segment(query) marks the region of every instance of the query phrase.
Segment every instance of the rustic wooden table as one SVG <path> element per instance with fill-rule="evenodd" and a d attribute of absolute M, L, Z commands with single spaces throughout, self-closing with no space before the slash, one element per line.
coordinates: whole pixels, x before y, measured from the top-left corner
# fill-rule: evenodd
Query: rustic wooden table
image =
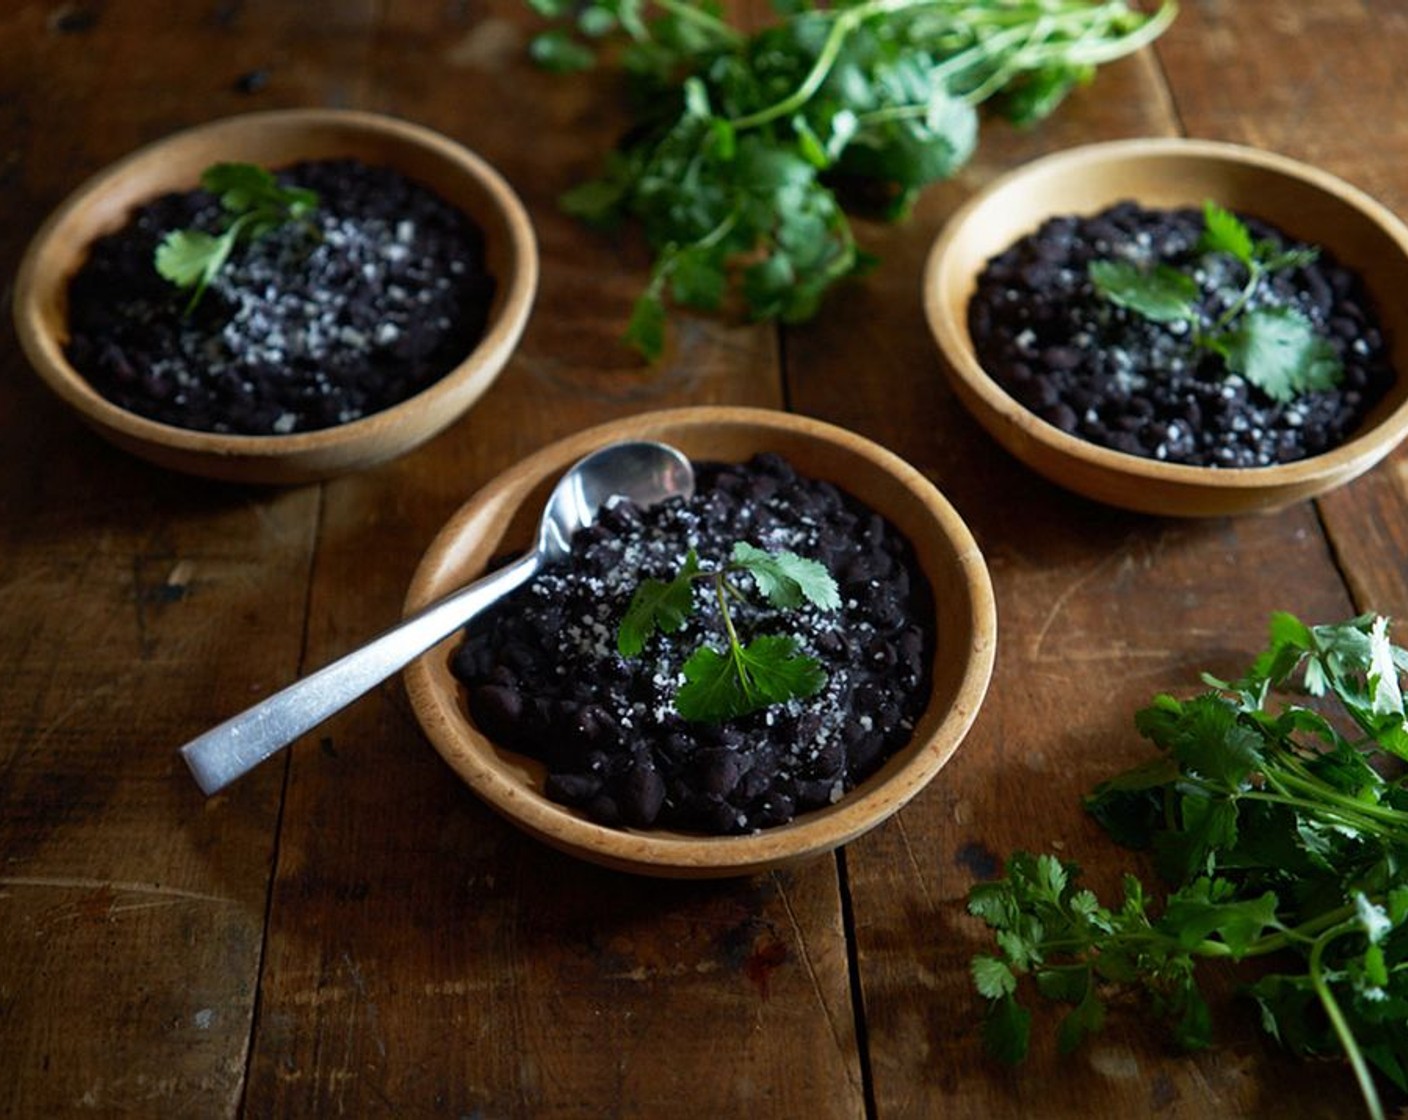
<path fill-rule="evenodd" d="M 1272 609 L 1330 622 L 1365 608 L 1408 617 L 1408 505 L 1401 454 L 1333 496 L 1266 517 L 1178 523 L 1105 509 L 1049 486 L 997 449 L 948 392 L 921 315 L 918 279 L 926 249 L 954 207 L 997 173 L 1039 154 L 1099 138 L 1182 134 L 1250 143 L 1314 162 L 1408 211 L 1408 113 L 1399 72 L 1408 51 L 1408 8 L 1392 0 L 1193 0 L 1155 49 L 1110 67 L 1035 132 L 987 124 L 977 157 L 956 180 L 932 189 L 906 223 L 860 231 L 884 264 L 808 326 L 785 330 L 681 317 L 678 352 L 646 376 L 616 340 L 648 262 L 639 244 L 611 245 L 558 213 L 554 196 L 590 171 L 625 119 L 612 77 L 556 79 L 524 59 L 534 19 L 518 1 L 10 2 L 0 14 L 0 257 L 7 283 L 36 224 L 80 179 L 141 143 L 205 119 L 274 106 L 347 106 L 387 111 L 445 131 L 489 157 L 528 202 L 544 252 L 540 299 L 521 347 L 494 389 L 462 422 L 414 455 L 372 472 L 293 490 L 242 489 L 160 472 L 97 441 L 30 375 L 7 322 L 0 346 L 0 1106 L 4 1115 L 642 1117 L 1351 1116 L 1360 1106 L 1351 1078 L 1339 1065 L 1302 1065 L 1273 1048 L 1227 977 L 1217 983 L 1218 1047 L 1193 1058 L 1173 1053 L 1160 1030 L 1120 1014 L 1100 1042 L 1061 1058 L 1047 1035 L 1019 1074 L 984 1059 L 966 965 L 986 935 L 964 912 L 965 892 L 1012 848 L 1059 849 L 1108 886 L 1127 861 L 1081 813 L 1078 794 L 1143 753 L 1130 716 L 1156 689 L 1196 689 L 1199 669 L 1234 672 L 1259 648 Z M 489 814 L 425 743 L 398 683 L 389 684 L 221 796 L 202 798 L 175 753 L 197 731 L 380 630 L 397 616 L 415 561 L 452 510 L 490 477 L 551 440 L 598 421 L 655 407 L 707 403 L 786 408 L 850 427 L 898 452 L 935 480 L 971 525 L 991 565 L 999 609 L 999 653 L 990 698 L 956 759 L 909 809 L 833 858 L 745 882 L 671 883 L 610 874 L 546 850 Z"/>

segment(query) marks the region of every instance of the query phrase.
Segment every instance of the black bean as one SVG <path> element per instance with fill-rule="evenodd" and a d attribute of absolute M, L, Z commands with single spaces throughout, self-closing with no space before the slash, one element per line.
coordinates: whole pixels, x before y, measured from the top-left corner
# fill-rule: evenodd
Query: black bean
<path fill-rule="evenodd" d="M 648 827 L 655 823 L 665 798 L 665 784 L 659 772 L 651 765 L 635 764 L 627 772 L 619 788 L 621 816 L 630 824 L 636 827 Z"/>
<path fill-rule="evenodd" d="M 1297 424 L 1280 404 L 1228 373 L 1220 358 L 1184 347 L 1181 369 L 1168 361 L 1180 344 L 1171 332 L 1103 299 L 1085 277 L 1090 260 L 1145 251 L 1141 264 L 1165 263 L 1193 275 L 1205 262 L 1198 244 L 1204 220 L 1196 208 L 1157 212 L 1127 201 L 1094 216 L 1053 219 L 995 256 L 982 270 L 969 310 L 970 330 L 982 364 L 1023 406 L 1062 430 L 1122 451 L 1196 465 L 1251 467 L 1297 459 L 1337 445 L 1351 434 L 1394 382 L 1383 339 L 1362 281 L 1323 251 L 1312 265 L 1273 274 L 1264 292 L 1306 315 L 1325 335 L 1345 367 L 1342 385 L 1301 397 L 1325 406 L 1316 424 Z M 1226 288 L 1209 271 L 1201 301 L 1209 319 L 1227 305 Z M 1284 247 L 1292 242 L 1266 223 L 1247 219 L 1255 238 Z M 1157 433 L 1141 422 L 1158 419 Z"/>
<path fill-rule="evenodd" d="M 847 756 L 849 765 L 854 771 L 867 772 L 872 770 L 883 754 L 884 746 L 884 736 L 878 732 L 870 731 L 860 734 L 847 745 Z"/>
<path fill-rule="evenodd" d="M 796 791 L 796 803 L 799 809 L 818 808 L 831 803 L 836 782 L 827 780 L 806 780 L 797 782 Z"/>
<path fill-rule="evenodd" d="M 470 695 L 470 708 L 476 722 L 490 738 L 512 742 L 516 740 L 518 728 L 523 712 L 523 700 L 521 694 L 515 689 L 501 685 L 487 684 L 474 689 Z"/>
<path fill-rule="evenodd" d="M 279 177 L 317 191 L 316 234 L 298 222 L 271 232 L 231 259 L 189 315 L 190 294 L 167 282 L 150 265 L 155 246 L 167 229 L 212 229 L 222 219 L 218 202 L 203 190 L 165 195 L 140 208 L 124 227 L 98 242 L 69 287 L 70 359 L 96 390 L 124 409 L 179 427 L 245 434 L 271 434 L 333 426 L 391 406 L 426 387 L 458 364 L 482 335 L 494 286 L 484 270 L 482 234 L 446 202 L 390 169 L 339 159 L 290 166 Z M 383 251 L 400 245 L 402 229 L 411 234 L 407 253 L 397 259 Z M 381 343 L 389 326 L 397 336 L 390 346 Z M 464 282 L 451 283 L 459 268 Z"/>
<path fill-rule="evenodd" d="M 1064 371 L 1074 369 L 1084 360 L 1081 352 L 1077 347 L 1066 345 L 1048 346 L 1042 351 L 1041 358 L 1044 365 L 1050 369 Z"/>
<path fill-rule="evenodd" d="M 864 780 L 889 751 L 899 748 L 925 703 L 931 610 L 927 584 L 916 572 L 911 548 L 889 523 L 833 486 L 798 477 L 784 459 L 759 460 L 737 466 L 697 465 L 698 493 L 693 500 L 608 517 L 574 541 L 573 561 L 476 621 L 451 666 L 467 686 L 472 717 L 480 719 L 479 691 L 493 686 L 518 699 L 518 723 L 491 737 L 542 760 L 552 776 L 545 791 L 605 824 L 651 825 L 729 833 L 779 825 Z M 678 664 L 701 639 L 720 641 L 717 607 L 710 596 L 699 595 L 691 634 L 652 640 L 648 657 L 624 659 L 580 621 L 586 616 L 611 624 L 599 606 L 609 598 L 623 611 L 636 577 L 621 570 L 621 549 L 638 540 L 661 541 L 633 562 L 641 574 L 672 579 L 687 539 L 707 564 L 727 555 L 734 541 L 745 536 L 772 547 L 774 532 L 806 533 L 806 552 L 846 576 L 842 609 L 834 614 L 809 611 L 804 640 L 835 682 L 821 706 L 777 706 L 725 724 L 685 723 L 670 706 Z M 764 623 L 769 607 L 751 594 L 736 607 L 743 629 L 789 632 L 801 624 L 795 617 Z M 840 720 L 852 719 L 848 739 L 834 731 Z M 668 645 L 672 668 L 657 668 Z"/>
<path fill-rule="evenodd" d="M 621 730 L 618 724 L 602 706 L 594 703 L 588 703 L 577 712 L 573 726 L 576 732 L 585 743 L 595 746 L 609 746 L 619 741 L 621 737 Z"/>
<path fill-rule="evenodd" d="M 742 768 L 737 752 L 726 747 L 699 752 L 694 764 L 697 788 L 712 797 L 725 798 L 731 794 L 739 782 Z"/>
<path fill-rule="evenodd" d="M 549 774 L 545 784 L 545 792 L 550 798 L 572 805 L 586 805 L 600 794 L 603 784 L 600 776 L 587 773 L 569 773 L 557 771 Z"/>

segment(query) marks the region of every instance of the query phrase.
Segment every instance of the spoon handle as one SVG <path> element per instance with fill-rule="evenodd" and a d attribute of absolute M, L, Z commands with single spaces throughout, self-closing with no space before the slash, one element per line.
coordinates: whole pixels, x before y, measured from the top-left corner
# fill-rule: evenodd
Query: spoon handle
<path fill-rule="evenodd" d="M 190 741 L 180 751 L 202 791 L 210 796 L 355 700 L 467 622 L 478 613 L 531 578 L 542 563 L 537 550 L 530 550 L 524 557 L 429 606 L 367 643 Z"/>

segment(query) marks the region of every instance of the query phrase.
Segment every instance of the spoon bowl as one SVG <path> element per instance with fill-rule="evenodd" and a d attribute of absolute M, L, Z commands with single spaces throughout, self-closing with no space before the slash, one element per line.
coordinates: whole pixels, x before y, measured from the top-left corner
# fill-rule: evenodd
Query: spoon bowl
<path fill-rule="evenodd" d="M 208 731 L 180 749 L 202 792 L 213 794 L 365 693 L 545 568 L 567 560 L 575 532 L 594 523 L 600 510 L 616 497 L 646 507 L 673 497 L 689 497 L 693 491 L 693 470 L 689 459 L 676 448 L 650 440 L 613 443 L 581 458 L 563 474 L 552 491 L 540 519 L 535 546 L 517 560 L 427 606 L 377 638 Z"/>

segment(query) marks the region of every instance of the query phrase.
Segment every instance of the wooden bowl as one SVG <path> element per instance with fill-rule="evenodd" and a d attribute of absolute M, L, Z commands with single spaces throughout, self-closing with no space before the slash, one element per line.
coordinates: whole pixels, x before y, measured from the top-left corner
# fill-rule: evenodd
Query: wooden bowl
<path fill-rule="evenodd" d="M 39 229 L 20 265 L 14 297 L 14 317 L 22 347 L 41 378 L 95 430 L 119 447 L 165 467 L 224 480 L 278 484 L 301 483 L 374 465 L 410 450 L 450 425 L 480 397 L 502 369 L 524 328 L 537 287 L 538 263 L 534 233 L 522 204 L 502 178 L 479 157 L 444 136 L 417 125 L 370 113 L 314 109 L 249 114 L 201 125 L 148 145 L 105 169 L 76 190 Z M 195 188 L 205 167 L 220 161 L 249 162 L 275 169 L 300 160 L 349 157 L 393 168 L 424 185 L 469 216 L 485 234 L 486 266 L 497 282 L 484 337 L 461 364 L 415 396 L 395 406 L 338 427 L 284 435 L 231 435 L 189 430 L 147 419 L 107 401 L 67 362 L 67 289 L 95 239 L 122 228 L 133 209 L 164 193 Z"/>
<path fill-rule="evenodd" d="M 542 765 L 490 742 L 468 717 L 463 688 L 450 672 L 450 657 L 461 639 L 451 638 L 407 668 L 406 681 L 413 708 L 435 748 L 482 799 L 528 833 L 566 852 L 620 870 L 666 877 L 723 877 L 753 873 L 821 854 L 849 841 L 889 817 L 927 784 L 954 753 L 975 717 L 986 690 L 994 658 L 995 612 L 988 572 L 971 534 L 943 496 L 918 472 L 881 447 L 837 427 L 789 414 L 746 408 L 689 408 L 645 414 L 603 425 L 555 443 L 496 478 L 461 508 L 435 539 L 415 573 L 406 604 L 408 614 L 479 576 L 496 554 L 527 547 L 547 493 L 564 470 L 589 451 L 618 440 L 640 438 L 669 442 L 694 458 L 738 463 L 765 449 L 782 454 L 804 475 L 830 480 L 887 517 L 911 542 L 934 592 L 936 643 L 930 698 L 911 740 L 877 772 L 834 805 L 801 815 L 788 824 L 747 835 L 719 836 L 605 827 L 545 797 Z"/>
<path fill-rule="evenodd" d="M 1408 228 L 1378 202 L 1327 173 L 1274 154 L 1224 143 L 1174 139 L 1098 143 L 1042 158 L 990 184 L 954 214 L 932 249 L 925 268 L 923 296 L 926 315 L 959 398 L 994 438 L 1014 456 L 1055 483 L 1100 502 L 1148 513 L 1178 516 L 1215 516 L 1273 509 L 1328 491 L 1353 479 L 1387 455 L 1408 432 L 1408 307 L 1399 296 L 1408 288 Z M 1097 446 L 1048 424 L 1006 393 L 978 364 L 968 326 L 968 306 L 986 262 L 1053 216 L 1093 214 L 1127 198 L 1150 208 L 1200 207 L 1208 198 L 1233 211 L 1267 220 L 1291 235 L 1321 247 L 1362 276 L 1381 318 L 1397 374 L 1395 385 L 1350 440 L 1334 450 L 1298 462 L 1262 468 L 1226 469 L 1169 464 Z"/>

